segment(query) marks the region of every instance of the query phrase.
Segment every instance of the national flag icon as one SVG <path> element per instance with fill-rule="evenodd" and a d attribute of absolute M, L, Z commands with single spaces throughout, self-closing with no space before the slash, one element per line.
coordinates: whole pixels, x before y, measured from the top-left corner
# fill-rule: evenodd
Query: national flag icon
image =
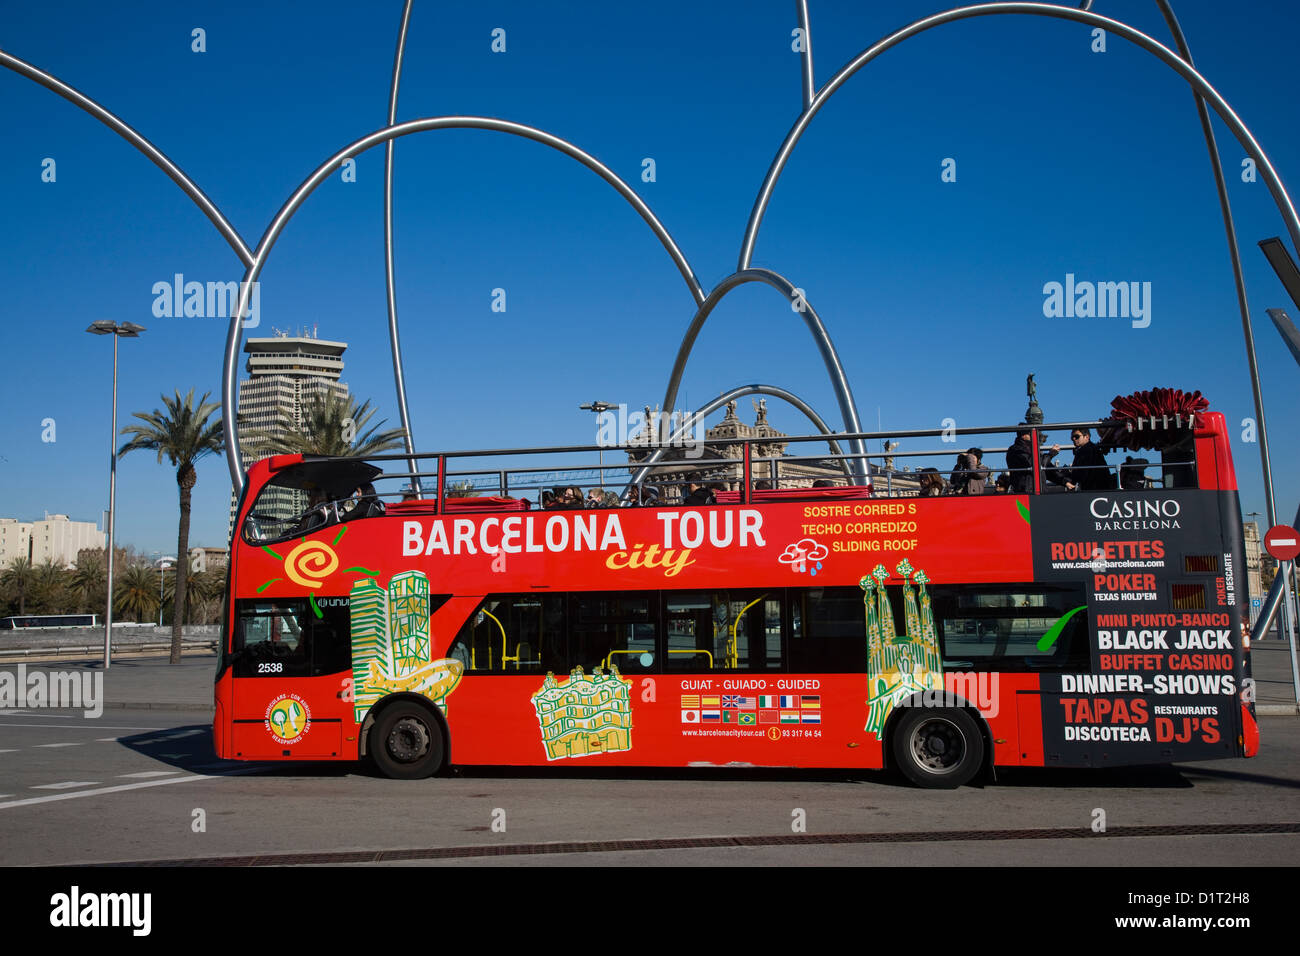
<path fill-rule="evenodd" d="M 682 710 L 681 715 L 682 722 L 688 724 L 695 724 L 700 722 L 700 714 L 699 710 L 691 709 L 689 710 Z"/>
<path fill-rule="evenodd" d="M 720 705 L 720 695 L 704 695 L 701 700 L 701 706 L 707 708 L 711 707 L 717 709 Z"/>
<path fill-rule="evenodd" d="M 760 695 L 758 698 L 758 707 L 761 709 L 773 708 L 777 707 L 776 698 L 775 696 L 768 696 Z"/>
<path fill-rule="evenodd" d="M 779 698 L 780 702 L 778 707 L 782 708 L 795 708 L 799 706 L 799 698 L 797 695 L 791 696 L 784 696 L 784 695 Z"/>
<path fill-rule="evenodd" d="M 739 703 L 738 705 L 741 710 L 753 710 L 757 708 L 757 699 L 754 697 L 742 696 L 738 698 Z"/>
<path fill-rule="evenodd" d="M 798 711 L 780 711 L 780 723 L 784 724 L 791 723 L 796 724 L 800 722 Z"/>
<path fill-rule="evenodd" d="M 752 725 L 756 723 L 757 715 L 752 712 L 743 712 L 739 714 L 739 723 L 742 725 Z"/>
<path fill-rule="evenodd" d="M 715 709 L 713 710 L 705 710 L 701 711 L 701 717 L 703 722 L 717 722 L 721 720 L 721 712 Z"/>
<path fill-rule="evenodd" d="M 759 710 L 759 723 L 778 723 L 778 711 L 774 710 Z"/>
<path fill-rule="evenodd" d="M 735 709 L 740 707 L 742 698 L 737 696 L 723 696 L 722 699 L 721 705 L 724 709 L 729 708 Z"/>
<path fill-rule="evenodd" d="M 801 722 L 807 724 L 820 724 L 821 720 L 821 715 L 820 711 L 800 711 Z"/>
<path fill-rule="evenodd" d="M 820 708 L 820 698 L 819 694 L 814 696 L 802 696 L 800 706 L 804 709 L 816 709 Z"/>
<path fill-rule="evenodd" d="M 681 695 L 681 708 L 700 708 L 700 695 Z"/>
<path fill-rule="evenodd" d="M 738 723 L 739 711 L 732 709 L 724 709 L 721 711 L 722 723 L 727 724 L 734 724 Z"/>

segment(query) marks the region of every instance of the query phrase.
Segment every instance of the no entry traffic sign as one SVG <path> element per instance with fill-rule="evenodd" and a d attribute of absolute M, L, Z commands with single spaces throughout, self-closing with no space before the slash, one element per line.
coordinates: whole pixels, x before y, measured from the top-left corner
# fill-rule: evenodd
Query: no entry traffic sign
<path fill-rule="evenodd" d="M 1267 532 L 1264 541 L 1265 547 L 1269 554 L 1280 561 L 1293 560 L 1300 554 L 1300 535 L 1295 528 L 1284 525 L 1276 525 Z"/>

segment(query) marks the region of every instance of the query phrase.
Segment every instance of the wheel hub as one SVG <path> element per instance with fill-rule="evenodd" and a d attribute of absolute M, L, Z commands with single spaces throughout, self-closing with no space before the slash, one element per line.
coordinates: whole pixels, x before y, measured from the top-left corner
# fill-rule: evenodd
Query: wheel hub
<path fill-rule="evenodd" d="M 414 762 L 428 753 L 430 745 L 430 736 L 428 728 L 424 723 L 414 718 L 408 717 L 397 722 L 388 736 L 387 744 L 388 752 L 395 760 L 406 763 Z"/>
<path fill-rule="evenodd" d="M 958 728 L 948 721 L 937 718 L 925 722 L 918 727 L 912 738 L 912 749 L 918 765 L 933 773 L 946 773 L 952 771 L 961 763 L 964 752 L 964 740 Z"/>

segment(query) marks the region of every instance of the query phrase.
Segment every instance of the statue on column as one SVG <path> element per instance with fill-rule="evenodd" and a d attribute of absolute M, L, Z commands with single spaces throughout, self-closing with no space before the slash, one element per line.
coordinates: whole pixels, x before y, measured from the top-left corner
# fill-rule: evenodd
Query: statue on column
<path fill-rule="evenodd" d="M 1044 421 L 1043 413 L 1037 402 L 1037 390 L 1034 373 L 1030 373 L 1027 378 L 1026 385 L 1029 404 L 1025 416 L 1025 422 L 1030 425 L 1041 425 Z"/>

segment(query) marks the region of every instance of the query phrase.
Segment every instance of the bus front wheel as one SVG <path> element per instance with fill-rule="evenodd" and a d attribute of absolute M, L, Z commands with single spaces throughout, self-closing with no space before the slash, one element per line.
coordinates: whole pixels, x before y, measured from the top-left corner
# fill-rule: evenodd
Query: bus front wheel
<path fill-rule="evenodd" d="M 373 725 L 369 733 L 368 750 L 380 770 L 387 776 L 397 779 L 422 779 L 433 775 L 441 768 L 445 751 L 443 733 L 440 723 L 425 707 L 409 702 L 398 702 L 387 708 Z"/>
<path fill-rule="evenodd" d="M 978 725 L 967 711 L 959 709 L 930 709 L 919 707 L 906 709 L 892 733 L 892 753 L 896 764 L 905 777 L 915 785 L 926 788 L 957 788 L 971 781 L 981 769 L 984 759 L 984 742 Z"/>

